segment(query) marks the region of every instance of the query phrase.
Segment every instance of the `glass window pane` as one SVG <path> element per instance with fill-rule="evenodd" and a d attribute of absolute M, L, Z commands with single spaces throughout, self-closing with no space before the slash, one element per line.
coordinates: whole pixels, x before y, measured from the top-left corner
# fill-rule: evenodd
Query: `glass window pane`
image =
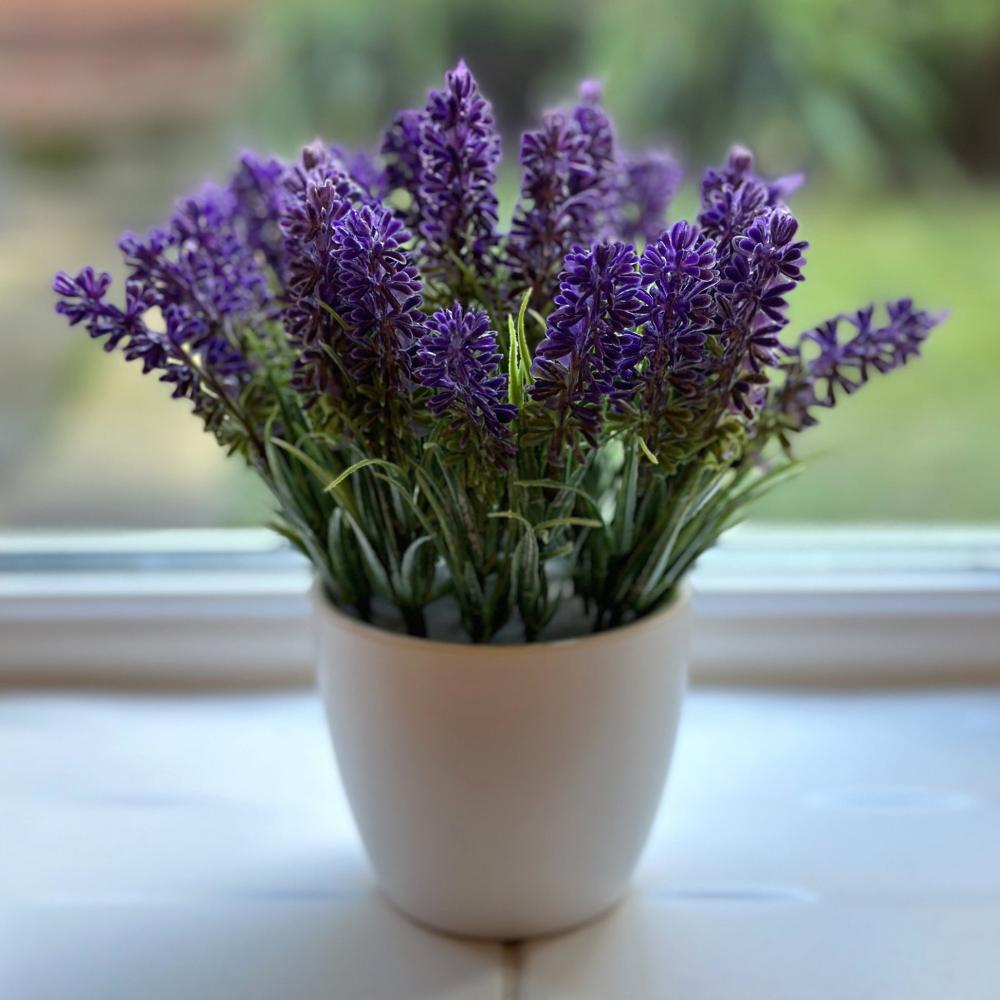
<path fill-rule="evenodd" d="M 1000 17 L 994 4 L 964 4 L 961 16 L 924 3 L 860 4 L 847 19 L 834 0 L 753 5 L 622 2 L 480 5 L 444 0 L 397 5 L 311 0 L 149 0 L 6 0 L 0 12 L 0 528 L 209 526 L 254 524 L 265 518 L 269 502 L 251 475 L 224 456 L 168 391 L 66 326 L 52 311 L 51 275 L 90 263 L 120 275 L 113 242 L 124 228 L 143 229 L 167 216 L 172 198 L 210 176 L 220 180 L 244 143 L 292 155 L 296 145 L 318 133 L 350 143 L 373 143 L 393 109 L 414 104 L 459 52 L 468 58 L 495 104 L 506 137 L 503 200 L 509 210 L 517 187 L 516 137 L 538 108 L 569 97 L 577 78 L 601 74 L 624 141 L 637 147 L 663 136 L 685 155 L 689 178 L 674 212 L 693 211 L 697 176 L 705 160 L 719 161 L 733 138 L 753 143 L 766 174 L 808 167 L 811 185 L 793 202 L 810 248 L 807 280 L 794 296 L 791 330 L 802 329 L 842 310 L 912 292 L 923 306 L 953 310 L 921 359 L 843 403 L 802 440 L 805 474 L 760 504 L 757 517 L 770 520 L 995 521 L 1000 503 L 1000 447 L 996 440 L 1000 297 L 1000 185 L 1000 129 L 985 103 L 999 84 Z"/>

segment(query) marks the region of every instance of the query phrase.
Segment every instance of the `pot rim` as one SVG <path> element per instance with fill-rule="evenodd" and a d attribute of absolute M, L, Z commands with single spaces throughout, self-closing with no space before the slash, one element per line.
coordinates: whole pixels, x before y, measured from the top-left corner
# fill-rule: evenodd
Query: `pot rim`
<path fill-rule="evenodd" d="M 495 643 L 452 642 L 416 636 L 384 629 L 348 615 L 335 605 L 327 595 L 318 574 L 314 574 L 310 594 L 313 607 L 320 614 L 334 620 L 339 628 L 347 629 L 363 639 L 386 642 L 414 651 L 428 652 L 461 651 L 483 657 L 496 656 L 509 656 L 513 650 L 561 650 L 586 644 L 590 648 L 597 644 L 613 642 L 615 637 L 627 632 L 631 635 L 657 627 L 670 618 L 679 617 L 690 606 L 692 590 L 686 575 L 677 586 L 672 600 L 659 610 L 628 623 L 600 632 L 571 637 L 531 642 L 509 643 Z"/>

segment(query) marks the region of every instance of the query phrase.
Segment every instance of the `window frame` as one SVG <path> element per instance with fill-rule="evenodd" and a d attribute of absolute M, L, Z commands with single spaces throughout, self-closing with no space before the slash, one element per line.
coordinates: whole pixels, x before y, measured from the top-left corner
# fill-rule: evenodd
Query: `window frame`
<path fill-rule="evenodd" d="M 712 683 L 872 684 L 989 682 L 1000 680 L 1000 528 L 805 527 L 755 525 L 733 529 L 691 575 L 696 600 L 692 679 Z M 84 534 L 0 534 L 0 681 L 8 683 L 234 684 L 301 684 L 311 680 L 313 661 L 307 563 L 268 531 L 220 529 Z"/>

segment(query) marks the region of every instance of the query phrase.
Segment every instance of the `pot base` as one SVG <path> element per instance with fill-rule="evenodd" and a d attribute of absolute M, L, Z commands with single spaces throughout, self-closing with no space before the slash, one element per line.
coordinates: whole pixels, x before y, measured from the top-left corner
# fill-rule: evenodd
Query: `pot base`
<path fill-rule="evenodd" d="M 629 887 L 611 902 L 587 915 L 571 917 L 558 921 L 540 922 L 534 919 L 523 921 L 474 924 L 464 921 L 454 923 L 449 921 L 437 922 L 425 919 L 399 905 L 382 886 L 377 886 L 378 892 L 392 909 L 415 925 L 425 930 L 459 940 L 478 943 L 507 944 L 513 945 L 529 940 L 537 940 L 567 934 L 605 919 L 626 902 L 630 894 Z"/>

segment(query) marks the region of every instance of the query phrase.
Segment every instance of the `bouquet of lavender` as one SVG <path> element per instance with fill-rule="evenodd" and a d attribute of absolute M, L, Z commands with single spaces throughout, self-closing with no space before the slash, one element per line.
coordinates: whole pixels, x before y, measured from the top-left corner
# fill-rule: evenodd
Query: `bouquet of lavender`
<path fill-rule="evenodd" d="M 639 618 L 665 603 L 692 564 L 753 501 L 793 470 L 792 440 L 841 396 L 910 360 L 939 319 L 903 299 L 889 304 L 884 319 L 869 308 L 836 317 L 792 340 L 782 340 L 788 297 L 803 279 L 805 245 L 785 201 L 799 179 L 762 180 L 753 174 L 751 154 L 735 147 L 724 167 L 704 174 L 697 223 L 664 221 L 681 173 L 669 154 L 621 152 L 596 84 L 584 83 L 576 107 L 549 113 L 520 139 L 521 193 L 507 232 L 500 232 L 495 184 L 500 148 L 490 106 L 461 62 L 421 109 L 399 112 L 384 135 L 380 161 L 316 142 L 293 165 L 245 154 L 227 187 L 209 187 L 181 201 L 167 226 L 120 240 L 126 271 L 123 305 L 108 301 L 110 275 L 89 269 L 54 279 L 60 314 L 173 387 L 228 452 L 237 453 L 258 472 L 276 501 L 276 529 L 312 560 L 330 599 L 364 619 L 385 622 L 388 608 L 411 634 L 426 635 L 428 606 L 452 606 L 472 641 L 490 641 L 502 628 L 538 640 L 560 603 L 578 606 L 581 629 L 601 630 Z"/>

